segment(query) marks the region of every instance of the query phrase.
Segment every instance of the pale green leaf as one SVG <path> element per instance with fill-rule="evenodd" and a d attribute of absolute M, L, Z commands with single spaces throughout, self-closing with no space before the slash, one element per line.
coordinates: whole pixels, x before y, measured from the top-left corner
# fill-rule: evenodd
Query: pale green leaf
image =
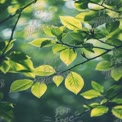
<path fill-rule="evenodd" d="M 99 63 L 98 63 L 96 67 L 96 70 L 103 71 L 105 71 L 110 70 L 111 66 L 111 63 L 107 61 L 103 61 Z"/>
<path fill-rule="evenodd" d="M 39 98 L 46 92 L 47 88 L 46 84 L 44 83 L 37 82 L 32 86 L 31 90 L 32 94 L 38 98 Z"/>
<path fill-rule="evenodd" d="M 122 98 L 115 98 L 111 101 L 117 103 L 118 104 L 122 104 Z"/>
<path fill-rule="evenodd" d="M 95 90 L 89 90 L 81 94 L 80 95 L 87 99 L 90 99 L 95 98 L 101 96 L 101 94 Z"/>
<path fill-rule="evenodd" d="M 59 44 L 55 44 L 57 45 L 54 45 L 52 49 L 54 54 L 58 52 L 63 51 L 65 49 L 67 49 L 67 47 L 63 45 Z"/>
<path fill-rule="evenodd" d="M 34 73 L 35 71 L 35 75 L 42 76 L 49 76 L 55 73 L 55 70 L 52 66 L 48 65 L 42 65 L 40 66 L 36 68 L 35 67 Z"/>
<path fill-rule="evenodd" d="M 60 28 L 53 26 L 52 26 L 51 30 L 52 34 L 56 36 L 60 36 L 62 34 L 62 30 Z"/>
<path fill-rule="evenodd" d="M 98 83 L 94 81 L 93 80 L 91 84 L 94 89 L 99 92 L 103 93 L 104 91 L 104 87 Z"/>
<path fill-rule="evenodd" d="M 73 62 L 76 58 L 77 57 L 77 53 L 75 52 L 71 49 L 67 49 L 63 50 L 60 54 L 60 58 L 67 66 Z"/>
<path fill-rule="evenodd" d="M 10 92 L 14 92 L 23 91 L 28 89 L 32 86 L 33 82 L 32 80 L 24 79 L 19 79 L 21 80 L 16 80 L 12 83 L 10 88 Z"/>
<path fill-rule="evenodd" d="M 54 41 L 48 38 L 39 38 L 34 40 L 29 44 L 31 44 L 37 47 L 48 47 L 53 45 L 54 43 Z"/>
<path fill-rule="evenodd" d="M 91 110 L 91 117 L 101 116 L 102 115 L 108 112 L 109 108 L 108 110 L 108 107 L 103 106 L 99 106 L 97 107 L 96 107 Z"/>
<path fill-rule="evenodd" d="M 67 16 L 60 16 L 61 21 L 63 25 L 67 27 L 68 29 L 73 30 L 81 30 L 82 28 L 81 22 L 77 19 L 73 17 Z"/>
<path fill-rule="evenodd" d="M 51 31 L 51 26 L 47 25 L 43 25 L 43 30 L 45 34 L 51 37 L 55 37 L 54 36 Z"/>
<path fill-rule="evenodd" d="M 74 72 L 70 72 L 66 78 L 65 81 L 65 87 L 69 90 L 75 94 L 78 94 L 80 92 L 84 85 L 84 81 L 82 77 L 78 74 Z"/>
<path fill-rule="evenodd" d="M 119 67 L 114 67 L 111 71 L 111 77 L 116 81 L 118 81 L 122 76 L 122 67 L 121 66 Z"/>
<path fill-rule="evenodd" d="M 6 60 L 0 64 L 0 69 L 4 74 L 8 72 L 10 68 L 10 65 L 8 60 Z"/>
<path fill-rule="evenodd" d="M 62 82 L 64 78 L 62 77 L 64 76 L 58 75 L 53 77 L 53 81 L 56 85 L 58 87 Z"/>
<path fill-rule="evenodd" d="M 120 119 L 122 119 L 122 106 L 119 105 L 114 107 L 113 106 L 112 111 L 113 115 Z"/>

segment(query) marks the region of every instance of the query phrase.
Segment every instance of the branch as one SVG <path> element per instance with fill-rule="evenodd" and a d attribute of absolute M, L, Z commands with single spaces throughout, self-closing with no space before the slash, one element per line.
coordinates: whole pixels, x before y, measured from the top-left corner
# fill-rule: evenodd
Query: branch
<path fill-rule="evenodd" d="M 102 6 L 104 4 L 105 0 L 103 0 L 101 4 Z"/>
<path fill-rule="evenodd" d="M 93 38 L 95 39 L 102 43 L 107 44 L 107 45 L 117 47 L 117 46 L 103 41 L 97 38 Z"/>
<path fill-rule="evenodd" d="M 97 5 L 101 6 L 105 9 L 111 10 L 112 11 L 120 13 L 119 12 L 121 11 L 116 11 L 113 9 L 107 7 L 103 5 L 104 1 L 102 4 L 96 3 L 92 1 L 88 1 L 90 2 Z"/>
<path fill-rule="evenodd" d="M 117 48 L 117 49 L 122 47 L 122 44 L 121 46 L 115 47 L 111 49 L 109 49 L 103 53 L 99 55 L 92 58 L 90 58 L 84 61 L 73 66 L 59 73 L 61 74 L 70 70 L 78 66 L 86 63 L 99 57 L 104 56 L 102 55 L 106 54 L 111 51 Z"/>
<path fill-rule="evenodd" d="M 11 15 L 10 15 L 6 18 L 1 21 L 0 20 L 0 24 L 1 24 L 12 18 L 18 14 L 19 14 L 20 9 L 21 9 L 21 12 L 26 8 L 32 4 L 37 2 L 37 0 L 35 0 L 33 1 L 27 5 L 22 8 L 20 8 L 16 10 L 15 14 Z"/>
<path fill-rule="evenodd" d="M 86 47 L 73 45 L 68 44 L 61 41 L 62 42 L 56 42 L 57 44 L 61 44 L 67 46 L 71 48 L 86 48 L 86 49 L 90 47 Z M 110 50 L 102 47 L 95 46 L 92 48 L 96 48 L 104 50 Z"/>
<path fill-rule="evenodd" d="M 22 8 L 19 8 L 14 15 L 8 15 L 10 16 L 0 22 L 0 24 L 8 20 L 18 14 L 19 14 L 14 26 L 12 29 L 11 35 L 7 45 L 3 51 L 0 57 L 0 59 L 3 57 L 6 51 L 9 46 L 9 45 L 11 42 L 12 41 L 15 30 L 20 18 L 23 11 L 23 10 L 29 6 L 37 1 L 38 0 L 35 0 L 33 1 L 27 5 Z"/>

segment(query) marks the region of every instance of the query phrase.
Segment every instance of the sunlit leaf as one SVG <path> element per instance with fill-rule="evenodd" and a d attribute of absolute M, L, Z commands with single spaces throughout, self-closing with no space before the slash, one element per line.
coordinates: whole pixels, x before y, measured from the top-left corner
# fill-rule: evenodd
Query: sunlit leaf
<path fill-rule="evenodd" d="M 120 105 L 113 107 L 112 110 L 113 115 L 120 119 L 122 119 L 122 106 L 118 106 Z"/>
<path fill-rule="evenodd" d="M 52 26 L 51 30 L 52 34 L 56 36 L 60 36 L 62 34 L 62 30 L 60 28 L 53 26 Z"/>
<path fill-rule="evenodd" d="M 75 94 L 78 94 L 80 92 L 84 85 L 84 81 L 82 77 L 78 74 L 74 72 L 70 72 L 66 78 L 65 81 L 65 87 L 69 90 Z"/>
<path fill-rule="evenodd" d="M 89 90 L 81 94 L 80 95 L 87 99 L 91 99 L 101 96 L 101 94 L 95 90 Z"/>
<path fill-rule="evenodd" d="M 67 49 L 67 47 L 63 45 L 59 44 L 55 44 L 57 45 L 54 45 L 52 49 L 54 54 L 58 52 L 63 51 L 65 49 Z"/>
<path fill-rule="evenodd" d="M 105 71 L 110 70 L 111 66 L 111 63 L 107 61 L 101 61 L 103 62 L 99 62 L 96 67 L 96 70 L 103 71 Z"/>
<path fill-rule="evenodd" d="M 52 66 L 48 65 L 42 65 L 36 68 L 35 69 L 35 75 L 42 76 L 49 76 L 55 73 L 55 70 Z"/>
<path fill-rule="evenodd" d="M 70 64 L 76 59 L 77 55 L 78 54 L 71 49 L 64 49 L 66 50 L 61 51 L 60 55 L 60 59 L 68 66 Z"/>
<path fill-rule="evenodd" d="M 23 91 L 28 89 L 32 86 L 33 82 L 32 80 L 24 79 L 19 79 L 21 80 L 16 80 L 12 83 L 10 88 L 10 92 L 14 92 Z"/>
<path fill-rule="evenodd" d="M 37 82 L 32 86 L 31 90 L 32 94 L 38 98 L 39 98 L 46 92 L 47 88 L 46 84 L 44 83 Z"/>
<path fill-rule="evenodd" d="M 8 72 L 10 68 L 10 65 L 8 60 L 6 60 L 0 64 L 0 69 L 4 74 Z"/>
<path fill-rule="evenodd" d="M 122 76 L 122 67 L 120 66 L 121 67 L 116 67 L 112 68 L 111 73 L 111 77 L 116 81 L 118 81 Z"/>
<path fill-rule="evenodd" d="M 93 83 L 91 83 L 93 88 L 97 91 L 103 93 L 104 91 L 104 87 L 98 83 L 94 81 L 91 82 Z"/>
<path fill-rule="evenodd" d="M 91 117 L 100 116 L 108 112 L 109 108 L 108 110 L 108 107 L 104 106 L 100 106 L 96 107 L 91 110 Z"/>
<path fill-rule="evenodd" d="M 122 104 L 122 98 L 116 98 L 112 99 L 112 102 L 119 104 Z"/>
<path fill-rule="evenodd" d="M 62 82 L 64 78 L 62 77 L 64 76 L 58 75 L 53 77 L 53 81 L 56 85 L 58 87 Z"/>
<path fill-rule="evenodd" d="M 81 22 L 77 19 L 73 17 L 67 16 L 60 16 L 61 21 L 63 25 L 67 27 L 68 29 L 75 30 L 81 30 L 82 28 Z"/>
<path fill-rule="evenodd" d="M 54 43 L 54 41 L 48 38 L 39 38 L 34 40 L 29 44 L 31 44 L 37 47 L 48 47 L 53 45 Z"/>

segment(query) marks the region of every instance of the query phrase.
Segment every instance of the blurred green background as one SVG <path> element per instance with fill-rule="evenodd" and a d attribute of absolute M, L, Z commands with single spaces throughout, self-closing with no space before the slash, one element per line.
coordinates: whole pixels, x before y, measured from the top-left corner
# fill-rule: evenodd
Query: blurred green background
<path fill-rule="evenodd" d="M 4 75 L 0 72 L 0 76 L 3 80 L 4 78 L 5 86 L 1 88 L 0 87 L 0 91 L 4 92 L 4 100 L 14 103 L 14 118 L 12 122 L 69 122 L 92 122 L 96 121 L 103 122 L 112 122 L 116 119 L 109 115 L 105 115 L 101 117 L 91 118 L 89 117 L 89 113 L 83 115 L 78 118 L 77 119 L 77 115 L 83 111 L 84 111 L 82 105 L 84 102 L 88 104 L 91 101 L 84 101 L 80 95 L 75 95 L 69 91 L 65 87 L 63 82 L 60 87 L 57 88 L 54 83 L 52 83 L 51 79 L 47 81 L 48 89 L 44 95 L 39 99 L 38 99 L 31 94 L 29 90 L 24 92 L 9 93 L 10 84 L 16 79 L 25 78 L 25 76 L 18 74 L 13 74 L 9 73 Z M 58 26 L 62 24 L 59 19 L 59 16 L 69 15 L 74 16 L 79 12 L 74 8 L 72 0 L 62 1 L 64 0 L 39 0 L 34 4 L 33 4 L 24 10 L 17 26 L 14 36 L 16 40 L 13 50 L 20 51 L 25 53 L 30 56 L 33 62 L 35 67 L 44 64 L 48 64 L 54 66 L 58 71 L 66 68 L 65 66 L 58 57 L 58 55 L 54 55 L 50 48 L 36 48 L 29 44 L 32 40 L 38 38 L 45 37 L 45 35 L 42 28 L 45 24 Z M 81 74 L 85 81 L 85 86 L 82 92 L 91 87 L 91 80 L 96 81 L 104 85 L 106 89 L 114 82 L 110 79 L 109 72 L 101 72 L 95 71 L 95 67 L 98 61 L 96 60 L 75 68 L 74 70 Z M 7 17 L 9 15 L 15 13 L 17 9 L 22 7 L 28 4 L 32 0 L 0 0 L 0 21 Z M 0 27 L 0 40 L 4 41 L 9 39 L 13 25 L 15 24 L 16 16 L 3 23 Z M 56 119 L 56 111 L 59 112 L 59 116 L 61 120 Z M 74 63 L 82 61 L 83 60 L 80 56 Z M 40 81 L 37 77 L 34 81 Z M 4 122 L 1 117 L 0 122 Z M 71 117 L 75 119 L 71 121 Z M 107 80 L 110 82 L 105 82 Z M 63 75 L 66 77 L 66 74 Z"/>

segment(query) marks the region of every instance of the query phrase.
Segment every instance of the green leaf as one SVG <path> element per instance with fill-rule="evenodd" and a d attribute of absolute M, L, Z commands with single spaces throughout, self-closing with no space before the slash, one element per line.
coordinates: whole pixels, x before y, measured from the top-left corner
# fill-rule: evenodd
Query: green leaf
<path fill-rule="evenodd" d="M 48 65 L 43 65 L 41 66 L 40 66 L 36 68 L 35 67 L 34 73 L 35 71 L 35 75 L 42 76 L 49 76 L 55 73 L 55 70 L 52 66 Z"/>
<path fill-rule="evenodd" d="M 34 40 L 29 44 L 31 44 L 37 47 L 48 47 L 52 46 L 55 42 L 52 40 L 48 38 L 39 38 Z"/>
<path fill-rule="evenodd" d="M 15 51 L 11 53 L 9 57 L 9 58 L 15 62 L 20 62 L 18 61 L 22 60 L 20 61 L 28 59 L 28 57 L 25 53 L 19 52 L 15 52 Z"/>
<path fill-rule="evenodd" d="M 110 38 L 106 40 L 107 43 L 117 46 L 122 45 L 122 41 L 118 39 L 114 38 Z"/>
<path fill-rule="evenodd" d="M 98 83 L 94 81 L 92 81 L 92 84 L 91 84 L 94 89 L 99 92 L 103 93 L 104 91 L 104 87 Z"/>
<path fill-rule="evenodd" d="M 114 116 L 120 119 L 122 119 L 122 106 L 116 106 L 112 108 L 112 112 Z"/>
<path fill-rule="evenodd" d="M 33 77 L 35 77 L 33 71 L 34 69 L 33 64 L 30 58 L 30 57 L 23 53 L 19 52 L 12 52 L 9 57 L 9 61 L 10 67 L 9 72 L 14 72 L 15 73 L 20 72 L 27 76 L 26 74 L 28 73 L 32 73 L 33 75 Z"/>
<path fill-rule="evenodd" d="M 62 32 L 63 31 L 59 28 L 54 26 L 52 26 L 51 30 L 52 34 L 58 37 L 59 36 L 61 36 Z"/>
<path fill-rule="evenodd" d="M 112 99 L 112 102 L 119 104 L 122 104 L 122 98 L 116 98 Z"/>
<path fill-rule="evenodd" d="M 87 0 L 88 1 L 84 0 L 83 0 L 81 1 L 75 1 L 74 6 L 75 4 L 75 6 L 78 10 L 82 10 L 88 8 L 88 5 L 89 1 Z"/>
<path fill-rule="evenodd" d="M 112 68 L 111 73 L 111 77 L 116 81 L 118 81 L 121 77 L 122 79 L 122 67 L 120 66 L 121 67 L 116 67 Z"/>
<path fill-rule="evenodd" d="M 111 98 L 110 99 L 117 95 L 119 92 L 120 94 L 121 89 L 122 91 L 122 86 L 120 85 L 114 85 L 108 89 L 106 93 L 107 98 Z"/>
<path fill-rule="evenodd" d="M 58 52 L 60 52 L 64 50 L 65 49 L 67 49 L 67 47 L 63 45 L 59 44 L 55 44 L 57 45 L 54 45 L 52 49 L 54 54 Z"/>
<path fill-rule="evenodd" d="M 81 22 L 77 19 L 73 17 L 67 16 L 60 16 L 61 21 L 64 26 L 71 30 L 81 30 L 82 28 Z"/>
<path fill-rule="evenodd" d="M 91 99 L 101 96 L 101 94 L 95 90 L 89 90 L 81 94 L 80 95 L 87 99 Z"/>
<path fill-rule="evenodd" d="M 76 32 L 78 33 L 74 32 L 70 32 L 66 33 L 63 33 L 62 36 L 62 41 L 70 44 L 81 44 L 85 41 L 83 40 L 87 38 L 86 35 L 80 34 L 83 32 Z"/>
<path fill-rule="evenodd" d="M 58 87 L 62 82 L 64 78 L 62 77 L 64 76 L 58 75 L 53 77 L 53 81 L 56 85 Z"/>
<path fill-rule="evenodd" d="M 70 72 L 66 78 L 65 81 L 65 87 L 72 92 L 77 95 L 81 90 L 82 89 L 84 85 L 84 81 L 82 77 L 78 74 L 74 72 Z"/>
<path fill-rule="evenodd" d="M 6 47 L 6 49 L 5 53 L 12 49 L 13 45 L 14 45 L 15 39 L 13 40 L 11 40 L 10 44 L 9 42 L 9 46 L 8 44 L 8 42 L 7 40 L 6 46 L 8 45 L 7 49 Z"/>
<path fill-rule="evenodd" d="M 67 49 L 63 50 L 60 54 L 60 58 L 67 66 L 73 62 L 76 58 L 77 57 L 77 53 L 75 52 L 71 49 Z"/>
<path fill-rule="evenodd" d="M 47 88 L 46 84 L 44 83 L 37 82 L 32 86 L 31 90 L 32 94 L 38 98 L 39 98 L 46 92 Z"/>
<path fill-rule="evenodd" d="M 45 34 L 51 37 L 55 37 L 54 36 L 51 31 L 52 27 L 52 26 L 47 25 L 43 25 L 43 30 Z"/>
<path fill-rule="evenodd" d="M 94 48 L 94 45 L 90 43 L 86 43 L 82 45 L 84 46 L 83 47 L 87 50 L 94 53 L 93 46 Z"/>
<path fill-rule="evenodd" d="M 32 80 L 24 79 L 19 79 L 21 80 L 16 80 L 12 83 L 10 88 L 10 92 L 14 92 L 23 91 L 28 89 L 32 86 L 33 82 Z"/>
<path fill-rule="evenodd" d="M 116 28 L 117 30 L 120 24 L 120 22 L 118 21 L 114 21 L 116 22 L 110 22 L 106 24 L 106 30 L 107 28 L 108 32 L 112 32 L 116 30 Z"/>
<path fill-rule="evenodd" d="M 99 106 L 97 107 L 96 107 L 91 110 L 91 117 L 101 116 L 102 115 L 108 112 L 109 108 L 108 110 L 108 107 L 103 106 Z"/>
<path fill-rule="evenodd" d="M 111 63 L 107 61 L 101 61 L 103 62 L 99 62 L 96 67 L 96 70 L 103 71 L 107 71 L 111 69 Z"/>
<path fill-rule="evenodd" d="M 0 69 L 4 74 L 8 72 L 10 68 L 10 65 L 8 60 L 6 60 L 0 64 Z"/>

